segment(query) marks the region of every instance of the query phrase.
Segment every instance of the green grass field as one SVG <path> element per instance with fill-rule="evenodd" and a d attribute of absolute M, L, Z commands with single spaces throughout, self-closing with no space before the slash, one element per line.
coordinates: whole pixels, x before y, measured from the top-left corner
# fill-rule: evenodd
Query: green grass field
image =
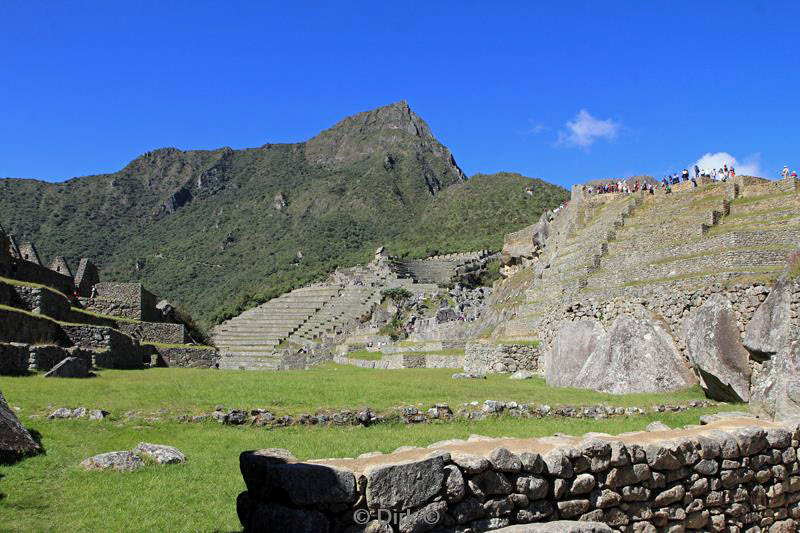
<path fill-rule="evenodd" d="M 152 369 L 141 371 L 102 371 L 97 378 L 86 380 L 46 380 L 38 375 L 0 378 L 0 388 L 25 425 L 40 434 L 47 453 L 0 469 L 0 531 L 238 531 L 240 527 L 235 512 L 235 497 L 244 487 L 238 468 L 238 455 L 243 450 L 270 447 L 288 448 L 300 459 L 355 456 L 372 451 L 389 452 L 402 445 L 426 445 L 447 438 L 465 438 L 471 434 L 524 437 L 552 435 L 557 432 L 579 435 L 589 431 L 620 432 L 641 429 L 656 418 L 674 427 L 697 422 L 699 415 L 732 407 L 723 406 L 680 413 L 662 413 L 597 421 L 576 419 L 517 419 L 506 417 L 477 421 L 442 422 L 419 425 L 386 424 L 369 427 L 294 427 L 279 429 L 222 426 L 212 420 L 186 425 L 174 421 L 174 414 L 209 413 L 218 402 L 228 407 L 267 408 L 283 414 L 368 405 L 377 410 L 398 406 L 447 402 L 454 408 L 464 402 L 491 399 L 558 405 L 603 404 L 642 407 L 663 403 L 681 403 L 703 397 L 696 387 L 672 394 L 615 396 L 585 391 L 549 388 L 540 380 L 515 381 L 497 374 L 486 380 L 451 380 L 452 370 L 370 370 L 347 366 L 329 365 L 309 370 L 268 373 L 182 369 Z M 77 464 L 88 456 L 109 451 L 130 449 L 142 441 L 176 446 L 190 458 L 185 465 L 149 466 L 134 472 L 85 472 Z M 47 420 L 43 415 L 60 406 L 103 408 L 113 413 L 105 421 Z M 131 419 L 122 415 L 131 410 L 139 414 Z M 147 417 L 159 417 L 157 421 L 143 421 Z"/>

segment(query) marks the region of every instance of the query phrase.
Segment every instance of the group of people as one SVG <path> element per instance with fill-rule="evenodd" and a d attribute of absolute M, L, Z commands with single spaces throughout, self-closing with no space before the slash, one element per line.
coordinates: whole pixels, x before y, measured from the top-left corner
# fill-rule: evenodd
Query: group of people
<path fill-rule="evenodd" d="M 589 194 L 622 193 L 627 193 L 636 192 L 643 190 L 653 194 L 654 192 L 654 188 L 652 184 L 636 179 L 634 183 L 630 184 L 627 180 L 621 179 L 620 180 L 592 186 L 590 186 L 586 189 Z"/>
<path fill-rule="evenodd" d="M 701 177 L 706 177 L 716 181 L 726 181 L 735 177 L 735 170 L 733 165 L 724 164 L 720 169 L 700 169 L 698 165 L 693 166 L 694 176 L 690 176 L 689 169 L 683 169 L 681 173 L 668 174 L 662 178 L 660 188 L 664 189 L 666 193 L 671 193 L 671 186 L 684 182 L 691 181 L 694 187 L 698 186 L 697 179 Z M 621 193 L 637 192 L 643 190 L 653 195 L 654 187 L 652 183 L 637 180 L 631 185 L 628 180 L 620 179 L 596 185 L 584 187 L 585 191 L 590 194 Z M 785 179 L 789 177 L 797 178 L 797 171 L 790 171 L 788 166 L 784 166 L 780 176 Z"/>

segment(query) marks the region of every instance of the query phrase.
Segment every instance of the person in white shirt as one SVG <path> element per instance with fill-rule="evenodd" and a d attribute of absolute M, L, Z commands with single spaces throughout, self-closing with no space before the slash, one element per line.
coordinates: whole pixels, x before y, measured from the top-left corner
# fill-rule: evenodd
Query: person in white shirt
<path fill-rule="evenodd" d="M 784 166 L 782 172 L 781 171 L 782 178 L 786 179 L 789 175 L 789 171 L 788 166 Z"/>

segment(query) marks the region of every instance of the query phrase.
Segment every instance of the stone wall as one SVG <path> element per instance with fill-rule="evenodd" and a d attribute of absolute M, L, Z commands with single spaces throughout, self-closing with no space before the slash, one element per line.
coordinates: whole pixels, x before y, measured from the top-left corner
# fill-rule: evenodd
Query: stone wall
<path fill-rule="evenodd" d="M 67 320 L 71 315 L 71 308 L 70 303 L 62 294 L 43 288 L 23 286 L 11 286 L 17 295 L 17 305 L 14 306 L 39 314 L 42 314 L 57 320 Z"/>
<path fill-rule="evenodd" d="M 29 354 L 28 345 L 16 343 L 0 343 L 0 375 L 7 375 L 18 376 L 27 374 L 29 367 Z"/>
<path fill-rule="evenodd" d="M 13 342 L 29 344 L 56 344 L 69 347 L 70 342 L 57 323 L 51 320 L 32 315 L 19 311 L 0 309 L 0 342 Z"/>
<path fill-rule="evenodd" d="M 62 329 L 73 345 L 93 352 L 93 365 L 99 367 L 124 369 L 141 368 L 145 358 L 149 359 L 149 351 L 144 349 L 136 342 L 128 336 L 114 329 L 106 327 L 63 324 Z"/>
<path fill-rule="evenodd" d="M 467 339 L 471 337 L 476 323 L 457 320 L 439 323 L 434 316 L 433 318 L 417 320 L 414 325 L 414 329 L 409 336 L 409 340 L 416 342 L 423 341 L 452 340 Z"/>
<path fill-rule="evenodd" d="M 77 357 L 86 361 L 90 367 L 92 363 L 93 355 L 91 351 L 86 350 L 76 347 L 66 348 L 58 346 L 28 346 L 29 362 L 29 369 L 39 371 L 48 371 L 64 359 L 68 357 Z"/>
<path fill-rule="evenodd" d="M 467 344 L 464 359 L 464 369 L 466 373 L 480 375 L 491 373 L 511 373 L 521 370 L 525 370 L 538 373 L 543 373 L 540 347 L 526 344 L 500 343 L 488 341 L 475 341 Z"/>
<path fill-rule="evenodd" d="M 71 294 L 74 288 L 72 277 L 54 271 L 34 262 L 17 259 L 11 264 L 11 273 L 10 277 L 14 279 L 49 286 L 65 294 Z"/>
<path fill-rule="evenodd" d="M 425 448 L 400 449 L 390 455 L 368 454 L 354 460 L 330 460 L 300 463 L 286 450 L 264 450 L 241 453 L 240 467 L 247 489 L 237 498 L 237 512 L 245 531 L 318 532 L 397 532 L 478 533 L 519 524 L 572 520 L 601 522 L 618 532 L 682 531 L 686 530 L 795 532 L 800 522 L 800 465 L 797 459 L 800 431 L 797 425 L 784 426 L 752 420 L 728 419 L 695 429 L 629 434 L 617 436 L 597 435 L 586 438 L 512 439 L 475 438 L 468 441 L 448 441 Z"/>
<path fill-rule="evenodd" d="M 175 344 L 185 344 L 189 341 L 185 326 L 180 324 L 153 322 L 141 322 L 137 323 L 120 323 L 117 328 L 124 333 L 142 342 L 152 343 Z"/>
<path fill-rule="evenodd" d="M 641 305 L 656 316 L 657 320 L 667 324 L 680 352 L 685 353 L 686 343 L 683 322 L 692 311 L 700 307 L 714 294 L 719 294 L 730 301 L 736 314 L 739 331 L 743 335 L 746 324 L 750 321 L 757 308 L 766 298 L 770 291 L 770 287 L 760 283 L 728 287 L 717 284 L 698 289 L 686 288 L 681 289 L 678 285 L 633 287 L 628 289 L 628 296 L 609 299 L 591 298 L 573 301 L 562 306 L 558 311 L 541 319 L 538 331 L 545 346 L 549 345 L 562 320 L 574 321 L 584 318 L 592 318 L 607 327 L 620 315 L 631 315 Z"/>
<path fill-rule="evenodd" d="M 10 240 L 0 225 L 0 277 L 10 277 L 13 260 L 10 251 Z"/>
<path fill-rule="evenodd" d="M 338 355 L 334 357 L 334 362 L 341 364 L 348 364 L 364 368 L 387 369 L 432 368 L 448 368 L 459 369 L 464 366 L 464 357 L 456 355 L 416 354 L 411 353 L 396 353 L 392 354 L 384 354 L 380 360 L 369 360 L 353 358 Z"/>
<path fill-rule="evenodd" d="M 149 345 L 145 347 L 151 349 L 151 366 L 183 367 L 194 368 L 214 368 L 218 365 L 219 355 L 215 349 L 211 347 L 170 347 Z"/>
<path fill-rule="evenodd" d="M 86 309 L 103 314 L 144 321 L 157 322 L 162 318 L 156 306 L 155 297 L 147 291 L 138 283 L 122 283 L 102 282 L 95 285 L 93 291 L 93 296 L 84 300 Z"/>

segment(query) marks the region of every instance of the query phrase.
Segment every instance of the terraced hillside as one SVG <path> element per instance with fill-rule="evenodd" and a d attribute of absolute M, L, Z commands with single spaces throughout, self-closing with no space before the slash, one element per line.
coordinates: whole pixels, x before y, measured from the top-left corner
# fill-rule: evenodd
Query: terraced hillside
<path fill-rule="evenodd" d="M 592 299 L 601 302 L 620 297 L 633 298 L 668 289 L 686 292 L 718 284 L 729 285 L 769 282 L 784 268 L 787 255 L 800 245 L 800 194 L 797 180 L 770 181 L 739 176 L 734 182 L 708 183 L 698 187 L 675 187 L 671 195 L 659 190 L 653 195 L 643 193 L 587 195 L 580 186 L 574 188 L 571 201 L 550 223 L 550 236 L 536 263 L 510 279 L 493 296 L 486 318 L 495 337 L 547 336 L 550 321 L 574 301 Z"/>
<path fill-rule="evenodd" d="M 292 291 L 247 311 L 215 328 L 214 341 L 221 353 L 220 368 L 259 370 L 279 370 L 304 367 L 309 361 L 290 356 L 299 346 L 309 350 L 327 338 L 353 329 L 369 316 L 375 305 L 381 302 L 383 289 L 403 288 L 414 294 L 420 295 L 438 291 L 438 285 L 427 283 L 418 283 L 411 277 L 401 277 L 389 265 L 384 256 L 378 255 L 373 263 L 337 271 L 328 282 L 316 284 Z M 453 274 L 457 270 L 451 266 Z"/>

